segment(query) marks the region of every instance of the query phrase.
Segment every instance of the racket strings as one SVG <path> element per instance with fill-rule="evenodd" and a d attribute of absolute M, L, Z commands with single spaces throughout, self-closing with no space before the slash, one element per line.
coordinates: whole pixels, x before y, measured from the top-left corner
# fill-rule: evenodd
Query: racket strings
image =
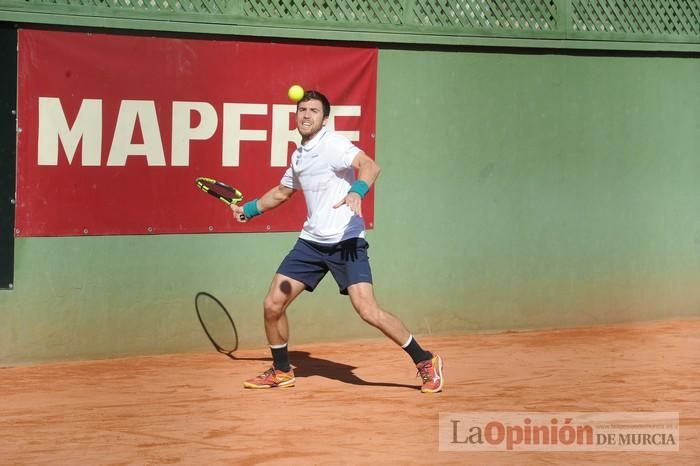
<path fill-rule="evenodd" d="M 236 198 L 236 193 L 234 189 L 228 186 L 219 184 L 209 185 L 208 189 L 216 195 L 228 198 Z"/>
<path fill-rule="evenodd" d="M 226 353 L 230 353 L 236 350 L 238 345 L 238 339 L 235 325 L 230 315 L 222 304 L 212 296 L 204 293 L 199 293 L 196 299 L 197 314 L 206 334 L 217 349 Z"/>
<path fill-rule="evenodd" d="M 217 197 L 223 198 L 232 201 L 238 201 L 242 199 L 242 195 L 239 191 L 232 187 L 223 183 L 217 181 L 211 180 L 206 180 L 198 182 L 203 190 Z"/>

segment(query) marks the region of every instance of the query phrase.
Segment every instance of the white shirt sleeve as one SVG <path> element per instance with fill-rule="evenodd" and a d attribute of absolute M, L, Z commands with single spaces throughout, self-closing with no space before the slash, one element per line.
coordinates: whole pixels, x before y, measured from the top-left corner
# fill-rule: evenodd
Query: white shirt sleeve
<path fill-rule="evenodd" d="M 333 154 L 329 162 L 331 168 L 335 171 L 341 171 L 350 168 L 356 155 L 360 152 L 360 149 L 354 145 L 351 141 L 343 136 L 335 135 L 337 139 L 333 145 L 334 149 Z"/>
<path fill-rule="evenodd" d="M 297 178 L 293 174 L 292 166 L 290 165 L 285 172 L 283 176 L 280 181 L 280 184 L 291 189 L 300 190 L 301 186 Z"/>

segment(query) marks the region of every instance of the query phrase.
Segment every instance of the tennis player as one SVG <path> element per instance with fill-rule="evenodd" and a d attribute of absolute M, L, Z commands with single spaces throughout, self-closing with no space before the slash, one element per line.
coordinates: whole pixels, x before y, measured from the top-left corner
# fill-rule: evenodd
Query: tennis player
<path fill-rule="evenodd" d="M 422 393 L 440 392 L 443 387 L 443 362 L 441 357 L 423 349 L 400 320 L 379 306 L 374 296 L 362 210 L 362 200 L 380 173 L 380 167 L 349 140 L 325 127 L 330 113 L 330 103 L 324 95 L 317 91 L 307 91 L 297 104 L 296 119 L 297 128 L 302 137 L 301 144 L 292 155 L 291 162 L 279 184 L 258 198 L 244 204 L 231 206 L 236 220 L 244 222 L 279 206 L 288 200 L 298 191 L 303 191 L 307 207 L 307 218 L 297 242 L 278 268 L 264 301 L 264 318 L 266 334 L 272 353 L 273 365 L 261 375 L 244 382 L 246 388 L 257 389 L 294 386 L 295 378 L 288 356 L 289 326 L 285 310 L 303 290 L 313 291 L 329 270 L 337 283 L 341 294 L 348 295 L 354 308 L 362 319 L 382 332 L 406 351 L 416 365 L 422 381 Z"/>

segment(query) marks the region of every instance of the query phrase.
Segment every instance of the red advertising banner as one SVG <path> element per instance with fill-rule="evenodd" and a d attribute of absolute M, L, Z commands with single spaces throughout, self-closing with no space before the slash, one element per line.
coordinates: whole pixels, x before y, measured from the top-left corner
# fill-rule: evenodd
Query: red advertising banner
<path fill-rule="evenodd" d="M 377 58 L 377 49 L 245 41 L 173 38 L 35 30 L 19 30 L 16 236 L 50 236 L 274 231 L 299 231 L 307 215 L 301 193 L 284 206 L 244 224 L 236 222 L 226 204 L 197 190 L 195 179 L 200 176 L 218 179 L 238 188 L 248 200 L 257 197 L 279 182 L 300 139 L 294 125 L 295 104 L 287 98 L 287 89 L 293 84 L 323 92 L 334 106 L 327 126 L 345 135 L 372 157 L 374 152 Z M 370 191 L 362 210 L 368 227 L 373 227 L 373 196 Z"/>

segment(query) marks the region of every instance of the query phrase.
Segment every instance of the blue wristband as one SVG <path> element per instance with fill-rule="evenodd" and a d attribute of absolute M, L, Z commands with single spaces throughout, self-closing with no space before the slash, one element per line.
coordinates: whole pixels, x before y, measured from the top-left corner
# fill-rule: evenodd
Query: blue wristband
<path fill-rule="evenodd" d="M 365 181 L 361 180 L 356 180 L 351 186 L 350 190 L 347 192 L 353 192 L 358 194 L 363 199 L 369 190 L 369 186 Z"/>
<path fill-rule="evenodd" d="M 244 204 L 243 210 L 245 217 L 250 219 L 263 213 L 258 209 L 257 203 L 258 199 L 256 198 Z"/>

